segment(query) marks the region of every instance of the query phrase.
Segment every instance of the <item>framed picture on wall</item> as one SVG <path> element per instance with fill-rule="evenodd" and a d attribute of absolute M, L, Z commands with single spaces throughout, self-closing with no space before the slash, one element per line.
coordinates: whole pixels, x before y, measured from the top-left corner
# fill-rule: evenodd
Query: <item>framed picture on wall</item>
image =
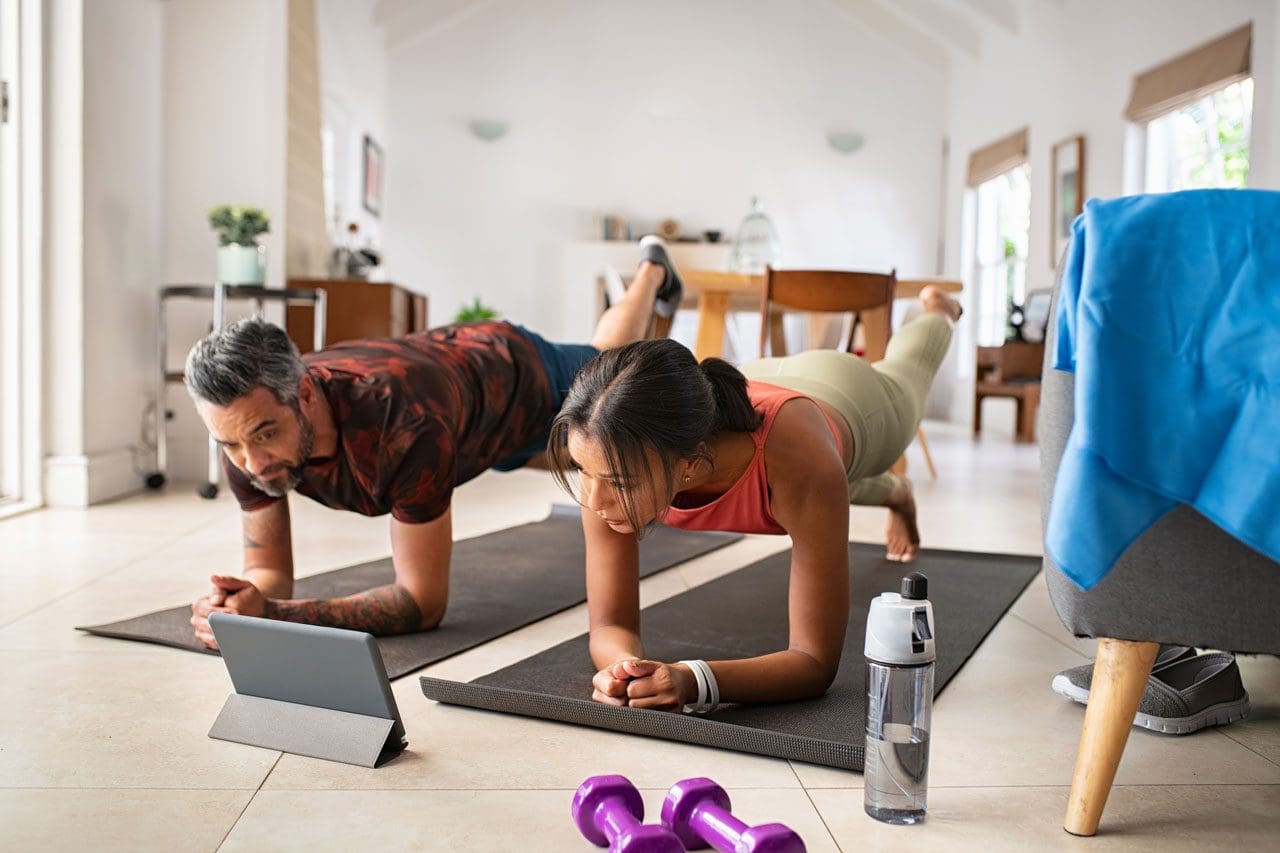
<path fill-rule="evenodd" d="M 383 177 L 383 154 L 382 150 L 369 135 L 365 135 L 363 147 L 363 206 L 367 211 L 375 216 L 380 216 L 383 201 L 382 197 Z"/>
<path fill-rule="evenodd" d="M 1075 218 L 1082 212 L 1084 197 L 1084 136 L 1076 135 L 1054 145 L 1052 151 L 1052 207 L 1051 216 L 1052 236 L 1051 243 L 1052 253 L 1050 258 L 1051 268 L 1056 268 L 1071 238 L 1071 226 Z"/>

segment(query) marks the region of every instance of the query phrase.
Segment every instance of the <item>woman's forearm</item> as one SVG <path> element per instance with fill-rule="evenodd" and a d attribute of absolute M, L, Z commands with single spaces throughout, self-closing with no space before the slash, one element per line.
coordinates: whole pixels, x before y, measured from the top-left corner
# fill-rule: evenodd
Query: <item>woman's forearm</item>
<path fill-rule="evenodd" d="M 623 659 L 631 658 L 635 659 L 643 658 L 643 647 L 638 633 L 626 628 L 615 626 L 603 626 L 591 630 L 589 642 L 590 653 L 596 668 L 601 669 Z"/>
<path fill-rule="evenodd" d="M 839 661 L 824 663 L 801 651 L 786 650 L 753 658 L 710 662 L 719 688 L 721 703 L 733 702 L 752 703 L 789 701 L 819 697 L 826 691 L 834 679 Z"/>

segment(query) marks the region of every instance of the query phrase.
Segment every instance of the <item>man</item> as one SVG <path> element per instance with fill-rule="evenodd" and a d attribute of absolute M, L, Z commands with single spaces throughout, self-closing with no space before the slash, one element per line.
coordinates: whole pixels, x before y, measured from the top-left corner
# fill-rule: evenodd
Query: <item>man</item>
<path fill-rule="evenodd" d="M 501 322 L 448 326 L 398 339 L 347 342 L 301 357 L 283 330 L 255 317 L 215 331 L 194 346 L 187 359 L 186 383 L 202 419 L 223 450 L 223 467 L 242 510 L 244 557 L 242 577 L 213 575 L 213 591 L 194 602 L 191 623 L 199 641 L 217 648 L 207 617 L 212 610 L 355 629 L 381 636 L 427 630 L 438 625 L 446 611 L 452 538 L 451 490 L 490 468 L 514 470 L 545 450 L 549 426 L 579 368 L 600 351 L 644 338 L 653 313 L 669 318 L 680 302 L 682 286 L 658 237 L 641 240 L 643 261 L 624 296 L 602 315 L 590 345 L 556 345 L 519 326 Z M 292 599 L 293 565 L 287 493 L 293 489 L 328 506 L 371 515 L 391 514 L 390 539 L 396 581 L 390 585 L 335 599 Z"/>

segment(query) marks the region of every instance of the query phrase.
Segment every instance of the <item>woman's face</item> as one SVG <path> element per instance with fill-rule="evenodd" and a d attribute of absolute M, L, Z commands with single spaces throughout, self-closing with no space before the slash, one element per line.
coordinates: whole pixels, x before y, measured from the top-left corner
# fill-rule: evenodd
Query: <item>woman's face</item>
<path fill-rule="evenodd" d="M 647 446 L 644 450 L 644 460 L 636 470 L 630 471 L 630 480 L 624 480 L 624 472 L 612 471 L 602 443 L 572 428 L 568 433 L 567 446 L 574 468 L 579 472 L 580 486 L 579 502 L 607 523 L 613 531 L 620 533 L 636 533 L 638 528 L 628 519 L 628 504 L 634 512 L 640 529 L 659 517 L 669 504 L 670 496 L 666 491 L 666 483 L 675 481 L 675 471 L 663 476 L 664 464 L 657 452 Z"/>

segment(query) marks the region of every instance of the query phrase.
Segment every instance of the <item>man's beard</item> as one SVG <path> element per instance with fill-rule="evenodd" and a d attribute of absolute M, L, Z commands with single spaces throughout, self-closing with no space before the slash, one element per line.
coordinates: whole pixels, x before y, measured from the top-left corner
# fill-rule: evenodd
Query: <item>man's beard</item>
<path fill-rule="evenodd" d="M 299 462 L 295 465 L 287 467 L 283 472 L 284 479 L 283 486 L 261 480 L 250 474 L 249 479 L 256 488 L 272 497 L 282 497 L 297 487 L 302 479 L 303 472 L 314 449 L 315 434 L 313 424 L 299 412 L 295 413 L 300 427 L 299 444 L 297 450 Z"/>

